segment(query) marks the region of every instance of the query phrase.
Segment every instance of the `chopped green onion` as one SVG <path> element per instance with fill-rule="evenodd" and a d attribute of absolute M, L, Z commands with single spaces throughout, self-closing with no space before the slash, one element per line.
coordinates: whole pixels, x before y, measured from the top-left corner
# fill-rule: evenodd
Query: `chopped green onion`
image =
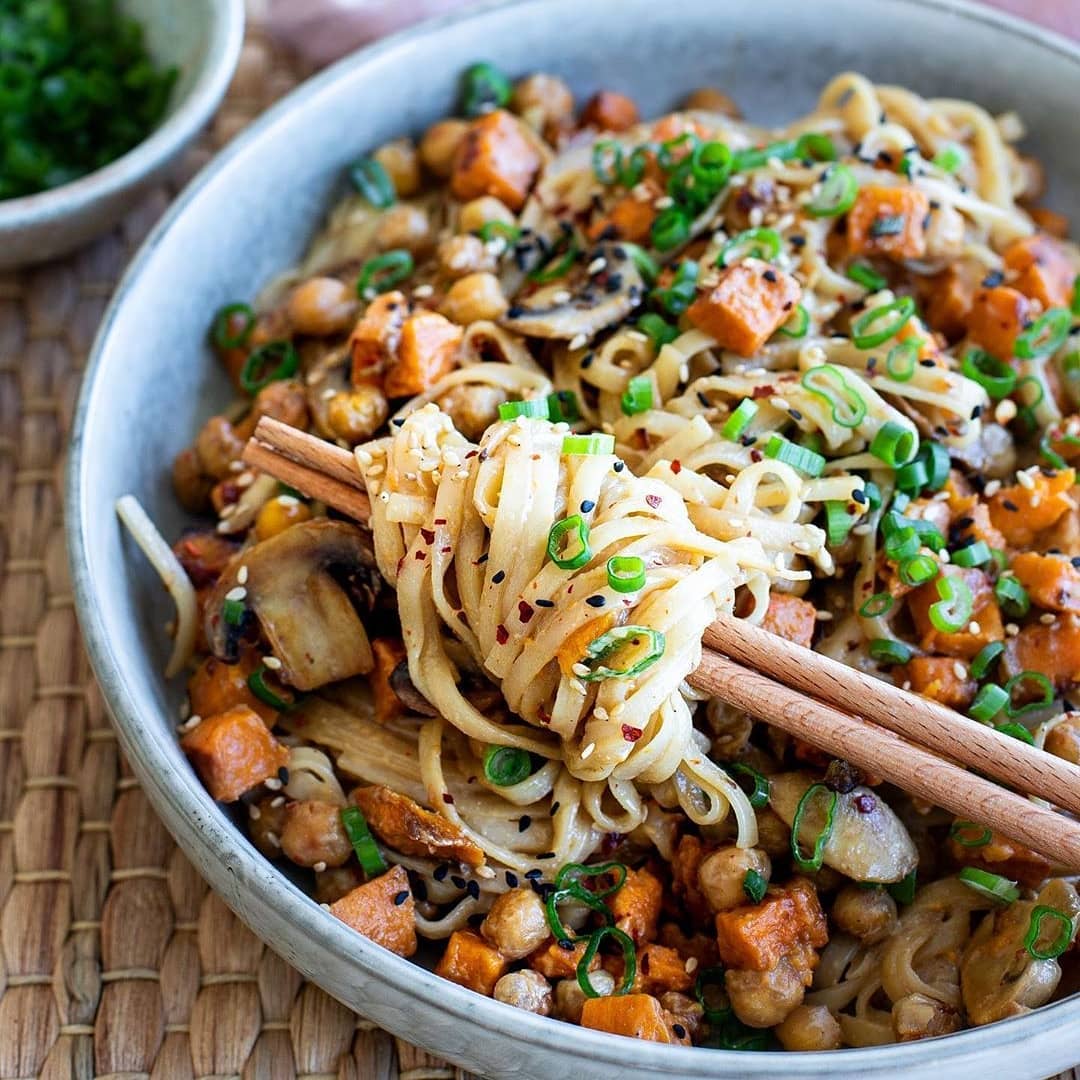
<path fill-rule="evenodd" d="M 592 556 L 592 552 L 589 546 L 589 526 L 580 514 L 574 514 L 555 523 L 550 529 L 547 547 L 547 555 L 559 569 L 576 569 L 588 563 Z M 572 546 L 567 550 L 568 539 Z"/>
<path fill-rule="evenodd" d="M 830 405 L 833 421 L 840 426 L 847 428 L 855 428 L 865 418 L 867 411 L 866 403 L 857 389 L 849 383 L 842 369 L 832 364 L 823 364 L 805 371 L 800 384 L 812 394 L 824 400 Z"/>
<path fill-rule="evenodd" d="M 919 455 L 925 463 L 927 472 L 927 481 L 925 486 L 932 491 L 939 491 L 945 484 L 948 479 L 950 470 L 950 458 L 947 450 L 938 443 L 923 443 Z"/>
<path fill-rule="evenodd" d="M 415 267 L 413 256 L 405 249 L 393 249 L 375 256 L 364 263 L 356 285 L 356 294 L 362 298 L 369 298 L 371 292 L 382 294 L 411 275 Z"/>
<path fill-rule="evenodd" d="M 1076 316 L 1080 316 L 1080 273 L 1074 279 L 1070 307 L 1071 313 Z"/>
<path fill-rule="evenodd" d="M 872 640 L 869 644 L 869 652 L 871 657 L 879 662 L 891 664 L 907 664 L 914 655 L 914 649 L 901 642 L 883 638 Z"/>
<path fill-rule="evenodd" d="M 618 183 L 623 169 L 623 152 L 622 147 L 617 141 L 609 139 L 596 141 L 592 150 L 592 167 L 593 173 L 598 182 L 607 185 L 612 185 Z"/>
<path fill-rule="evenodd" d="M 872 481 L 867 481 L 864 485 L 863 490 L 867 498 L 871 512 L 878 509 L 882 506 L 882 498 L 880 489 L 877 484 Z"/>
<path fill-rule="evenodd" d="M 891 609 L 895 600 L 889 592 L 880 592 L 869 597 L 859 609 L 858 613 L 861 617 L 870 618 L 876 618 L 887 614 Z"/>
<path fill-rule="evenodd" d="M 813 132 L 807 132 L 799 136 L 794 146 L 793 157 L 800 160 L 833 161 L 837 160 L 837 151 L 834 143 L 829 137 L 821 133 Z"/>
<path fill-rule="evenodd" d="M 662 211 L 652 223 L 650 234 L 652 245 L 659 251 L 667 251 L 675 248 L 686 242 L 690 235 L 690 221 L 684 210 L 677 206 L 672 206 Z"/>
<path fill-rule="evenodd" d="M 571 390 L 558 390 L 547 395 L 548 415 L 553 422 L 576 423 L 581 417 L 576 393 Z"/>
<path fill-rule="evenodd" d="M 613 629 L 593 640 L 586 649 L 586 653 L 581 662 L 590 671 L 578 676 L 585 681 L 598 681 L 613 678 L 632 678 L 644 672 L 662 657 L 666 648 L 666 638 L 663 633 L 649 627 L 634 625 L 625 625 Z M 624 650 L 631 650 L 630 662 L 625 667 L 613 667 L 604 662 Z"/>
<path fill-rule="evenodd" d="M 600 455 L 613 453 L 615 446 L 615 440 L 614 435 L 603 433 L 595 433 L 586 435 L 568 435 L 564 437 L 561 449 L 561 453 L 565 455 Z"/>
<path fill-rule="evenodd" d="M 886 421 L 875 435 L 869 447 L 870 453 L 891 467 L 895 468 L 908 462 L 916 453 L 917 441 L 915 434 L 907 427 L 892 421 Z"/>
<path fill-rule="evenodd" d="M 613 925 L 614 917 L 610 909 L 603 900 L 578 881 L 570 881 L 566 888 L 557 888 L 550 891 L 545 901 L 545 909 L 549 927 L 557 942 L 579 943 L 588 939 L 586 935 L 578 936 L 564 926 L 558 912 L 558 905 L 568 899 L 584 904 L 603 917 L 605 925 Z"/>
<path fill-rule="evenodd" d="M 247 677 L 247 685 L 254 696 L 277 711 L 289 711 L 293 706 L 294 702 L 287 700 L 276 693 L 268 687 L 265 680 L 267 672 L 266 666 L 261 666 Z"/>
<path fill-rule="evenodd" d="M 987 392 L 991 399 L 999 400 L 1008 396 L 1015 388 L 1017 381 L 1017 374 L 1008 364 L 981 349 L 974 348 L 968 351 L 964 356 L 961 367 L 962 374 L 980 384 Z"/>
<path fill-rule="evenodd" d="M 610 936 L 620 945 L 623 954 L 624 968 L 622 980 L 618 987 L 610 992 L 610 996 L 620 996 L 629 993 L 633 986 L 636 977 L 637 965 L 636 950 L 632 939 L 623 931 L 613 926 L 606 926 L 598 929 L 590 937 L 586 948 L 576 968 L 577 980 L 582 992 L 589 998 L 596 998 L 602 995 L 593 987 L 589 979 L 589 968 L 604 938 Z"/>
<path fill-rule="evenodd" d="M 243 623 L 246 613 L 246 606 L 242 600 L 230 599 L 226 598 L 223 603 L 222 608 L 222 616 L 223 620 L 227 625 L 234 626 L 238 626 Z"/>
<path fill-rule="evenodd" d="M 816 871 L 821 869 L 824 859 L 824 849 L 833 832 L 836 811 L 839 799 L 838 793 L 830 789 L 823 782 L 814 782 L 806 791 L 799 800 L 792 823 L 790 846 L 793 860 L 798 868 L 804 871 Z M 810 856 L 804 856 L 800 846 L 800 834 L 803 818 L 814 796 L 820 792 L 826 793 L 828 800 L 825 816 L 825 822 L 820 832 L 813 842 L 813 847 Z"/>
<path fill-rule="evenodd" d="M 396 202 L 396 192 L 393 182 L 382 164 L 373 157 L 363 157 L 349 167 L 349 178 L 355 189 L 375 208 L 386 209 Z"/>
<path fill-rule="evenodd" d="M 988 683 L 980 688 L 969 710 L 969 714 L 972 718 L 984 723 L 988 722 L 999 713 L 1009 700 L 1009 695 L 1004 689 L 996 684 Z"/>
<path fill-rule="evenodd" d="M 609 587 L 620 593 L 628 593 L 638 591 L 646 585 L 646 570 L 644 561 L 639 556 L 613 556 L 608 561 L 606 567 Z"/>
<path fill-rule="evenodd" d="M 732 171 L 733 157 L 731 150 L 726 144 L 718 141 L 708 141 L 695 146 L 689 158 L 690 170 L 697 183 L 707 191 L 714 192 L 723 187 Z"/>
<path fill-rule="evenodd" d="M 660 273 L 660 268 L 652 256 L 637 244 L 625 242 L 619 245 L 631 258 L 646 284 L 650 284 L 657 279 Z"/>
<path fill-rule="evenodd" d="M 855 201 L 858 191 L 858 183 L 855 175 L 849 167 L 843 164 L 835 164 L 830 167 L 823 176 L 818 194 L 805 208 L 813 217 L 831 217 L 840 215 L 850 210 Z"/>
<path fill-rule="evenodd" d="M 256 317 L 252 308 L 247 303 L 232 303 L 219 309 L 215 316 L 211 330 L 211 339 L 214 345 L 221 349 L 234 349 L 244 347 L 256 323 Z M 243 324 L 235 333 L 231 330 L 235 316 L 243 315 Z"/>
<path fill-rule="evenodd" d="M 488 243 L 495 239 L 503 239 L 509 244 L 514 244 L 520 239 L 522 230 L 517 226 L 507 222 L 498 220 L 491 220 L 482 224 L 477 231 L 477 235 L 484 243 Z"/>
<path fill-rule="evenodd" d="M 768 779 L 758 770 L 743 762 L 728 762 L 723 764 L 723 768 L 730 774 L 748 778 L 753 784 L 752 790 L 746 794 L 751 806 L 755 809 L 761 809 L 768 805 L 770 797 L 770 785 Z"/>
<path fill-rule="evenodd" d="M 917 870 L 913 868 L 901 881 L 886 885 L 886 890 L 898 904 L 910 904 L 914 901 L 917 883 Z"/>
<path fill-rule="evenodd" d="M 972 677 L 977 680 L 981 680 L 987 673 L 990 667 L 1004 652 L 1004 644 L 996 641 L 987 644 L 974 657 L 970 665 L 970 672 Z"/>
<path fill-rule="evenodd" d="M 925 464 L 921 459 L 917 458 L 896 469 L 895 481 L 897 488 L 904 493 L 916 496 L 928 482 L 928 475 Z"/>
<path fill-rule="evenodd" d="M 866 264 L 857 262 L 851 264 L 845 272 L 847 277 L 871 292 L 876 292 L 885 288 L 888 283 L 885 277 L 879 274 Z"/>
<path fill-rule="evenodd" d="M 893 562 L 900 563 L 917 555 L 922 545 L 918 532 L 913 526 L 909 525 L 887 533 L 884 547 L 886 557 Z"/>
<path fill-rule="evenodd" d="M 288 340 L 276 340 L 265 344 L 252 351 L 246 359 L 239 376 L 239 382 L 242 389 L 250 394 L 255 394 L 266 386 L 273 382 L 290 378 L 295 375 L 299 367 L 299 356 L 293 345 Z"/>
<path fill-rule="evenodd" d="M 1051 704 L 1054 699 L 1054 687 L 1050 679 L 1043 673 L 1032 670 L 1026 670 L 1009 679 L 1004 688 L 1008 696 L 1008 700 L 1005 706 L 1006 715 L 1012 719 L 1043 708 Z M 1013 701 L 1013 694 L 1016 687 L 1023 688 L 1025 683 L 1034 683 L 1041 692 L 1041 696 L 1036 700 L 1020 706 L 1014 706 Z"/>
<path fill-rule="evenodd" d="M 996 726 L 996 730 L 1001 733 L 1017 739 L 1030 745 L 1034 745 L 1034 739 L 1030 731 L 1017 721 L 1009 721 Z"/>
<path fill-rule="evenodd" d="M 637 320 L 636 328 L 647 335 L 650 339 L 655 350 L 659 351 L 663 346 L 675 340 L 680 335 L 677 327 L 669 323 L 658 314 L 650 312 L 643 315 Z"/>
<path fill-rule="evenodd" d="M 999 577 L 994 587 L 995 596 L 1003 611 L 1011 617 L 1020 618 L 1026 615 L 1030 609 L 1031 605 L 1030 597 L 1025 587 L 1014 577 Z"/>
<path fill-rule="evenodd" d="M 774 260 L 780 252 L 782 244 L 780 235 L 775 229 L 764 227 L 757 227 L 743 231 L 727 242 L 721 251 L 716 263 L 719 267 L 727 267 L 738 261 L 751 257 L 768 261 Z"/>
<path fill-rule="evenodd" d="M 842 501 L 834 500 L 825 501 L 827 541 L 829 545 L 835 547 L 844 543 L 857 519 L 847 511 L 847 503 Z"/>
<path fill-rule="evenodd" d="M 958 171 L 968 161 L 968 154 L 964 147 L 955 143 L 948 143 L 932 158 L 932 163 L 944 172 L 952 174 Z"/>
<path fill-rule="evenodd" d="M 1072 317 L 1070 311 L 1064 308 L 1052 308 L 1044 313 L 1016 338 L 1014 350 L 1016 356 L 1025 359 L 1032 359 L 1051 355 L 1062 345 L 1068 336 Z"/>
<path fill-rule="evenodd" d="M 793 313 L 787 321 L 778 328 L 778 332 L 784 336 L 795 339 L 805 337 L 809 330 L 810 320 L 809 313 L 804 305 L 797 304 Z"/>
<path fill-rule="evenodd" d="M 512 786 L 526 780 L 532 774 L 532 759 L 528 752 L 519 748 L 506 746 L 490 745 L 485 752 L 483 758 L 483 769 L 486 779 L 491 783 L 500 787 Z"/>
<path fill-rule="evenodd" d="M 637 375 L 630 379 L 624 392 L 621 397 L 621 408 L 625 415 L 636 415 L 649 410 L 653 407 L 653 384 L 651 378 L 646 375 Z"/>
<path fill-rule="evenodd" d="M 963 578 L 955 576 L 940 576 L 936 582 L 936 589 L 940 599 L 929 606 L 928 615 L 934 628 L 943 633 L 956 633 L 962 631 L 971 619 L 973 608 L 973 598 L 971 590 Z"/>
<path fill-rule="evenodd" d="M 658 164 L 666 171 L 672 171 L 686 156 L 675 157 L 675 151 L 684 148 L 689 154 L 702 142 L 693 131 L 685 131 L 678 135 L 662 142 L 656 152 Z"/>
<path fill-rule="evenodd" d="M 965 820 L 956 820 L 950 828 L 948 837 L 961 846 L 968 848 L 976 848 L 989 844 L 993 836 L 992 830 L 984 826 Z"/>
<path fill-rule="evenodd" d="M 721 434 L 723 438 L 733 441 L 737 441 L 752 421 L 759 410 L 758 402 L 746 397 L 727 418 L 721 428 Z"/>
<path fill-rule="evenodd" d="M 851 337 L 857 348 L 864 350 L 878 347 L 896 335 L 908 323 L 915 311 L 915 302 L 911 297 L 906 296 L 862 313 L 851 325 Z"/>
<path fill-rule="evenodd" d="M 767 457 L 787 464 L 813 477 L 821 476 L 826 464 L 825 457 L 813 451 L 790 442 L 778 434 L 773 434 L 765 445 L 764 452 Z"/>
<path fill-rule="evenodd" d="M 1080 437 L 1056 432 L 1045 431 L 1040 441 L 1039 448 L 1040 454 L 1052 468 L 1061 469 L 1068 467 L 1067 461 L 1052 448 L 1054 443 L 1060 446 L 1080 447 Z"/>
<path fill-rule="evenodd" d="M 578 244 L 572 234 L 564 233 L 551 250 L 545 262 L 530 271 L 527 276 L 529 281 L 540 284 L 550 283 L 565 276 L 573 265 L 580 252 Z"/>
<path fill-rule="evenodd" d="M 549 419 L 550 415 L 548 397 L 504 402 L 498 406 L 498 413 L 500 420 L 509 421 L 519 417 L 542 419 Z"/>
<path fill-rule="evenodd" d="M 633 188 L 643 177 L 653 147 L 649 143 L 635 147 L 623 161 L 618 180 L 621 185 L 628 189 Z"/>
<path fill-rule="evenodd" d="M 345 831 L 365 875 L 370 878 L 380 875 L 387 870 L 387 865 L 370 832 L 365 816 L 358 806 L 349 806 L 341 810 L 340 816 Z"/>
<path fill-rule="evenodd" d="M 1015 882 L 993 873 L 974 867 L 965 867 L 958 872 L 958 879 L 979 894 L 994 901 L 1009 904 L 1019 899 L 1020 894 Z"/>
<path fill-rule="evenodd" d="M 671 317 L 676 318 L 685 312 L 696 296 L 696 283 L 698 275 L 698 265 L 695 261 L 687 259 L 679 264 L 674 281 L 668 288 L 652 290 L 648 298 L 665 310 Z"/>
<path fill-rule="evenodd" d="M 742 885 L 743 891 L 753 904 L 759 904 L 765 895 L 768 885 L 767 880 L 757 871 L 749 868 L 744 875 Z"/>
<path fill-rule="evenodd" d="M 487 62 L 477 62 L 466 68 L 462 76 L 461 93 L 461 112 L 467 117 L 475 117 L 504 106 L 509 102 L 512 90 L 509 80 L 499 69 Z"/>
<path fill-rule="evenodd" d="M 971 568 L 981 566 L 991 561 L 993 557 L 989 547 L 983 540 L 979 540 L 959 548 L 952 552 L 950 561 L 955 565 L 965 568 Z"/>
<path fill-rule="evenodd" d="M 809 431 L 807 432 L 800 432 L 796 440 L 797 444 L 818 454 L 822 454 L 824 449 L 824 441 L 819 431 Z"/>
<path fill-rule="evenodd" d="M 1075 920 L 1058 909 L 1044 905 L 1037 905 L 1032 909 L 1030 925 L 1023 941 L 1024 947 L 1034 960 L 1052 960 L 1062 955 L 1070 947 L 1075 929 Z M 1038 944 L 1042 931 L 1042 923 L 1049 918 L 1053 920 L 1059 925 L 1058 936 L 1048 945 L 1039 949 Z"/>
<path fill-rule="evenodd" d="M 939 574 L 939 565 L 933 557 L 924 554 L 920 554 L 912 557 L 900 564 L 898 570 L 901 581 L 906 585 L 916 587 L 934 579 Z"/>
<path fill-rule="evenodd" d="M 701 969 L 695 981 L 694 994 L 696 1000 L 703 1010 L 703 1017 L 710 1026 L 722 1024 L 732 1016 L 732 1010 L 727 998 L 725 984 L 726 974 L 722 966 L 713 966 L 708 968 Z M 710 995 L 708 991 L 712 988 L 719 988 L 719 995 Z M 720 998 L 720 1008 L 715 1000 L 717 996 Z"/>
<path fill-rule="evenodd" d="M 887 355 L 886 362 L 886 370 L 889 376 L 897 382 L 909 382 L 916 370 L 923 342 L 920 338 L 910 337 L 892 347 Z"/>

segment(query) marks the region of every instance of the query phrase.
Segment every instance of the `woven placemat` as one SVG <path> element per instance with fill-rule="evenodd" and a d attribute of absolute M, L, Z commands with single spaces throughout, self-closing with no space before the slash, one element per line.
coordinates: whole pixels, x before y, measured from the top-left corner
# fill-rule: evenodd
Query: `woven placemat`
<path fill-rule="evenodd" d="M 62 1077 L 157 1078 L 355 1078 L 359 1080 L 468 1080 L 468 1076 L 364 1021 L 294 971 L 247 930 L 203 882 L 160 824 L 120 753 L 80 642 L 68 578 L 61 511 L 65 446 L 87 351 L 110 294 L 128 258 L 179 187 L 210 155 L 304 75 L 299 63 L 252 28 L 227 100 L 201 144 L 191 152 L 173 183 L 148 195 L 117 230 L 72 258 L 23 274 L 0 275 L 0 1078 Z"/>

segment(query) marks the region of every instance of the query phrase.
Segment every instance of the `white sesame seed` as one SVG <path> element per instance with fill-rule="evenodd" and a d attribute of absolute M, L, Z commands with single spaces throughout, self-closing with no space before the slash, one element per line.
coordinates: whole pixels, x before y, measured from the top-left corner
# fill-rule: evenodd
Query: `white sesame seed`
<path fill-rule="evenodd" d="M 596 748 L 595 743 L 591 742 L 583 749 L 580 756 L 583 761 L 590 757 Z"/>
<path fill-rule="evenodd" d="M 987 497 L 992 497 L 1000 491 L 1002 484 L 1000 480 L 995 479 L 990 481 L 985 485 L 984 494 Z"/>
<path fill-rule="evenodd" d="M 263 656 L 263 663 L 265 667 L 271 670 L 281 670 L 283 666 L 281 661 L 275 656 L 271 655 Z"/>
<path fill-rule="evenodd" d="M 571 351 L 577 350 L 585 347 L 588 341 L 587 336 L 583 333 L 579 333 L 571 339 L 568 346 Z"/>
<path fill-rule="evenodd" d="M 593 711 L 594 716 L 601 721 L 609 719 L 609 715 L 606 709 L 601 706 L 596 706 Z"/>
<path fill-rule="evenodd" d="M 338 393 L 337 389 L 331 386 L 323 389 L 320 395 L 321 400 L 328 401 L 336 397 Z"/>
<path fill-rule="evenodd" d="M 1021 470 L 1017 472 L 1016 477 L 1018 483 L 1025 488 L 1029 490 L 1034 489 L 1035 485 L 1033 477 L 1026 471 Z"/>
<path fill-rule="evenodd" d="M 1048 612 L 1042 614 L 1040 617 L 1040 622 L 1044 625 L 1052 625 L 1056 620 L 1056 616 L 1053 614 Z"/>
<path fill-rule="evenodd" d="M 1005 632 L 1007 636 L 1014 637 L 1018 635 L 1020 631 L 1019 625 L 1009 622 L 1005 627 Z"/>
<path fill-rule="evenodd" d="M 358 463 L 363 466 L 370 465 L 374 459 L 371 453 L 361 448 L 357 448 L 355 451 L 355 456 Z"/>
<path fill-rule="evenodd" d="M 572 295 L 568 290 L 562 289 L 555 292 L 552 296 L 553 303 L 558 304 L 565 304 L 570 302 Z"/>
<path fill-rule="evenodd" d="M 606 259 L 602 256 L 594 259 L 587 267 L 587 273 L 590 275 L 594 275 L 599 273 L 606 267 L 607 263 Z"/>
<path fill-rule="evenodd" d="M 201 716 L 196 714 L 191 716 L 183 723 L 179 726 L 178 730 L 183 733 L 185 733 L 192 730 L 200 724 L 202 720 Z"/>
<path fill-rule="evenodd" d="M 294 496 L 286 494 L 280 494 L 277 498 L 278 503 L 282 506 L 287 507 L 299 506 L 299 500 Z"/>
<path fill-rule="evenodd" d="M 308 386 L 314 386 L 326 379 L 327 373 L 325 369 L 320 368 L 316 368 L 307 375 L 305 381 Z"/>
<path fill-rule="evenodd" d="M 261 816 L 261 812 L 256 804 L 251 804 L 249 807 L 249 817 L 253 820 L 259 820 Z"/>
<path fill-rule="evenodd" d="M 219 516 L 223 521 L 235 513 L 237 508 L 235 504 L 228 504 L 220 511 Z"/>
<path fill-rule="evenodd" d="M 689 957 L 686 961 L 684 967 L 687 974 L 692 974 L 697 969 L 699 962 L 696 957 Z"/>
<path fill-rule="evenodd" d="M 967 670 L 964 664 L 959 661 L 954 661 L 953 666 L 953 672 L 958 680 L 966 680 L 967 676 Z"/>
<path fill-rule="evenodd" d="M 586 693 L 586 686 L 578 679 L 571 679 L 569 682 L 572 690 L 584 696 Z"/>
<path fill-rule="evenodd" d="M 981 626 L 977 621 L 973 620 L 968 625 L 968 632 L 973 635 L 979 635 L 981 632 Z"/>
<path fill-rule="evenodd" d="M 834 621 L 834 616 L 832 612 L 824 610 L 818 610 L 815 617 L 817 621 L 826 622 Z"/>
<path fill-rule="evenodd" d="M 269 790 L 278 791 L 282 789 L 283 785 L 281 779 L 274 777 L 265 780 L 265 785 Z"/>
<path fill-rule="evenodd" d="M 1017 415 L 1017 407 L 1014 401 L 1010 399 L 1004 399 L 996 406 L 994 414 L 995 420 L 1000 424 L 1005 425 L 1012 421 Z"/>
<path fill-rule="evenodd" d="M 180 702 L 178 709 L 178 715 L 181 720 L 186 720 L 190 714 L 190 704 L 186 699 Z"/>
<path fill-rule="evenodd" d="M 251 485 L 254 481 L 255 477 L 253 473 L 249 471 L 246 471 L 237 476 L 235 482 L 238 487 L 245 488 Z"/>
<path fill-rule="evenodd" d="M 278 795 L 271 800 L 269 804 L 271 808 L 279 808 L 284 805 L 286 801 L 285 796 L 281 795 Z"/>
<path fill-rule="evenodd" d="M 674 200 L 671 196 L 665 195 L 655 200 L 654 205 L 656 209 L 661 210 L 669 208 L 674 205 Z"/>
<path fill-rule="evenodd" d="M 230 590 L 225 595 L 225 599 L 237 601 L 243 600 L 247 595 L 247 591 L 245 587 L 241 586 L 237 586 Z"/>
<path fill-rule="evenodd" d="M 423 284 L 413 289 L 413 296 L 420 299 L 427 298 L 433 295 L 434 290 L 432 284 Z"/>
<path fill-rule="evenodd" d="M 571 669 L 574 674 L 583 677 L 589 675 L 590 671 L 588 667 L 582 663 L 578 662 L 578 663 L 573 664 Z"/>
<path fill-rule="evenodd" d="M 243 471 L 245 467 L 243 462 L 239 460 L 236 460 L 229 462 L 228 466 L 229 472 L 238 473 Z"/>
<path fill-rule="evenodd" d="M 247 565 L 242 565 L 239 569 L 237 575 L 237 580 L 240 585 L 244 585 L 248 582 L 249 570 Z"/>
<path fill-rule="evenodd" d="M 769 404 L 778 410 L 785 411 L 789 410 L 790 406 L 782 397 L 774 396 L 769 398 Z"/>
<path fill-rule="evenodd" d="M 321 873 L 326 871 L 327 865 L 325 861 L 321 860 L 313 864 L 312 869 L 317 873 Z"/>

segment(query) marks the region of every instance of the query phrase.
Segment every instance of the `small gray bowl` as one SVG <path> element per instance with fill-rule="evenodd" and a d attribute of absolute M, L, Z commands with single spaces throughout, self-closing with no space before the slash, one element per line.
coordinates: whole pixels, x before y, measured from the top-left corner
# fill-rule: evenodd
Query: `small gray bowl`
<path fill-rule="evenodd" d="M 547 69 L 566 77 L 580 96 L 604 86 L 632 93 L 649 116 L 699 84 L 721 85 L 756 119 L 779 121 L 809 107 L 828 78 L 847 67 L 935 94 L 970 97 L 997 111 L 1016 107 L 1030 124 L 1030 147 L 1048 166 L 1058 210 L 1080 213 L 1080 49 L 1062 39 L 962 0 L 757 0 L 752 4 L 689 0 L 670 5 L 641 0 L 522 0 L 427 24 L 352 56 L 297 90 L 239 137 L 195 180 L 158 225 L 129 270 L 99 331 L 78 410 L 70 461 L 67 514 L 74 588 L 87 646 L 125 751 L 149 797 L 187 855 L 231 907 L 278 953 L 349 1006 L 400 1036 L 487 1076 L 605 1080 L 622 1072 L 645 1077 L 894 1077 L 923 1080 L 1043 1077 L 1080 1060 L 1080 997 L 1075 996 L 1013 1020 L 926 1041 L 821 1054 L 722 1052 L 640 1042 L 559 1023 L 480 997 L 380 948 L 334 919 L 256 852 L 223 809 L 211 800 L 178 748 L 175 725 L 184 687 L 161 678 L 168 647 L 161 628 L 170 612 L 159 582 L 117 524 L 112 505 L 120 494 L 135 493 L 168 537 L 184 525 L 167 474 L 173 454 L 190 442 L 199 424 L 230 398 L 226 379 L 205 348 L 206 325 L 219 304 L 252 296 L 266 279 L 296 260 L 326 212 L 348 161 L 380 141 L 423 126 L 452 109 L 459 71 L 478 57 L 496 62 L 513 75 Z"/>
<path fill-rule="evenodd" d="M 101 169 L 55 189 L 21 198 L 0 200 L 0 270 L 36 263 L 71 252 L 114 225 L 131 208 L 133 196 L 160 176 L 209 121 L 223 97 L 233 73 L 243 40 L 244 0 L 123 0 L 120 8 L 137 19 L 144 28 L 148 51 L 160 67 L 176 66 L 180 71 L 166 114 L 155 130 L 133 149 Z"/>

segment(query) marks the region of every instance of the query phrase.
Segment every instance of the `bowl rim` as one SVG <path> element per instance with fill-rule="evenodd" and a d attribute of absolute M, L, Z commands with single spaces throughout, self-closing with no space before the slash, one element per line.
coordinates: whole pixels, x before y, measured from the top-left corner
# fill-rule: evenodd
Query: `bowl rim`
<path fill-rule="evenodd" d="M 210 0 L 209 41 L 200 59 L 196 78 L 173 112 L 146 138 L 108 164 L 54 189 L 0 201 L 0 232 L 10 229 L 25 229 L 77 213 L 101 198 L 137 183 L 157 172 L 183 146 L 192 140 L 215 112 L 232 78 L 244 39 L 245 12 L 244 0 Z"/>
<path fill-rule="evenodd" d="M 97 390 L 97 379 L 118 313 L 164 235 L 213 178 L 274 127 L 286 112 L 306 106 L 350 70 L 450 26 L 484 18 L 489 12 L 506 8 L 541 8 L 545 0 L 484 0 L 461 10 L 416 24 L 353 52 L 305 81 L 256 119 L 194 177 L 163 214 L 128 265 L 103 316 L 89 354 L 73 420 L 66 477 L 64 504 L 70 570 L 77 613 L 90 662 L 121 744 L 153 806 L 186 855 L 209 868 L 204 873 L 229 907 L 241 908 L 238 884 L 262 884 L 254 903 L 284 922 L 301 927 L 315 954 L 338 955 L 365 977 L 382 979 L 414 1004 L 541 1053 L 558 1029 L 547 1019 L 468 991 L 356 934 L 325 910 L 248 844 L 235 845 L 214 819 L 219 810 L 193 772 L 168 770 L 157 724 L 144 721 L 122 673 L 123 665 L 107 635 L 100 609 L 95 603 L 84 516 L 93 510 L 82 496 L 88 464 L 83 441 Z M 846 1076 L 889 1068 L 937 1068 L 973 1056 L 989 1065 L 993 1054 L 1019 1042 L 1080 1030 L 1080 994 L 1017 1017 L 931 1039 L 818 1053 L 782 1051 L 732 1051 L 710 1055 L 700 1048 L 635 1041 L 633 1064 L 660 1076 L 821 1077 L 837 1062 Z M 1080 45 L 1056 32 L 972 0 L 891 0 L 892 4 L 958 16 L 1025 39 L 1075 62 L 1080 84 Z M 572 1050 L 586 1062 L 625 1067 L 628 1059 L 625 1038 L 574 1025 Z M 425 1028 L 407 1026 L 410 1016 L 398 1014 L 390 1028 L 409 1040 L 424 1044 Z M 313 958 L 285 953 L 285 959 L 318 985 L 322 983 Z M 266 928 L 250 928 L 273 948 Z M 434 1053 L 448 1053 L 428 1044 Z"/>

